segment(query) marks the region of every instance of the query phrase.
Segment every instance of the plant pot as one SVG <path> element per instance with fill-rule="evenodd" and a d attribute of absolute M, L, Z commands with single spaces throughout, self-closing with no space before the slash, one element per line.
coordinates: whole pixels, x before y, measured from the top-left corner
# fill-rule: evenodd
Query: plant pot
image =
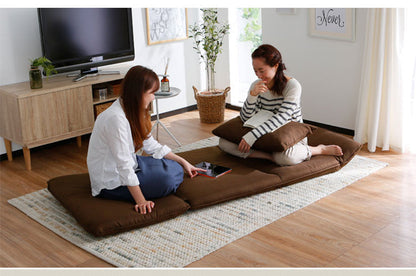
<path fill-rule="evenodd" d="M 31 68 L 29 72 L 30 84 L 31 89 L 37 89 L 42 88 L 42 77 L 41 70 L 37 67 L 31 66 Z"/>
<path fill-rule="evenodd" d="M 204 91 L 200 92 L 193 86 L 194 94 L 195 99 L 196 99 L 199 112 L 200 118 L 201 123 L 219 123 L 224 121 L 225 100 L 229 91 L 230 91 L 230 86 L 223 90 Z"/>

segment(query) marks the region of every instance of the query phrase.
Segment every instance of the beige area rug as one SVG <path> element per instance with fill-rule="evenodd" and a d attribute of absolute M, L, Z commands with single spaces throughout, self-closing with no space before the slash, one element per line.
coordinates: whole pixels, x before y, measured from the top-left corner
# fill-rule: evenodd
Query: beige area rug
<path fill-rule="evenodd" d="M 68 241 L 115 266 L 122 267 L 183 267 L 236 240 L 250 233 L 298 210 L 386 166 L 386 163 L 359 156 L 355 156 L 345 167 L 336 172 L 272 191 L 240 199 L 195 211 L 189 211 L 185 214 L 171 220 L 147 227 L 104 238 L 97 238 L 86 232 L 49 192 L 45 189 L 9 200 L 11 204 L 33 219 Z M 177 152 L 216 145 L 219 141 L 215 136 L 176 149 Z"/>

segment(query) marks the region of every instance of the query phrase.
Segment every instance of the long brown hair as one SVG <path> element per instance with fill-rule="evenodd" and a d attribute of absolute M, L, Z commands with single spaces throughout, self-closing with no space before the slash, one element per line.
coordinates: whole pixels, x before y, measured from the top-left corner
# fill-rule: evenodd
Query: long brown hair
<path fill-rule="evenodd" d="M 266 64 L 273 68 L 277 64 L 279 64 L 277 71 L 274 77 L 274 83 L 271 91 L 278 95 L 282 95 L 282 93 L 288 81 L 283 72 L 286 68 L 284 63 L 282 61 L 282 57 L 280 53 L 274 46 L 267 44 L 263 44 L 258 47 L 251 55 L 252 59 L 257 58 L 264 58 Z"/>
<path fill-rule="evenodd" d="M 159 88 L 159 79 L 155 72 L 143 66 L 135 66 L 130 68 L 122 82 L 120 96 L 125 114 L 130 124 L 131 131 L 136 152 L 143 146 L 143 141 L 148 138 L 151 131 L 151 122 L 149 110 L 149 107 L 143 109 L 143 96 L 148 90 L 157 91 Z"/>

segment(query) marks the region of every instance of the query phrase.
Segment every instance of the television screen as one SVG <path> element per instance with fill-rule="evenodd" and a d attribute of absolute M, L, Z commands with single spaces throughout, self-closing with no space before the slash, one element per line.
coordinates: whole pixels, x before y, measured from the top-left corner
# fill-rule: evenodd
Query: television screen
<path fill-rule="evenodd" d="M 38 11 L 43 55 L 50 59 L 55 66 L 58 72 L 81 70 L 87 71 L 93 67 L 126 61 L 134 59 L 134 50 L 131 9 L 123 8 L 40 8 Z"/>

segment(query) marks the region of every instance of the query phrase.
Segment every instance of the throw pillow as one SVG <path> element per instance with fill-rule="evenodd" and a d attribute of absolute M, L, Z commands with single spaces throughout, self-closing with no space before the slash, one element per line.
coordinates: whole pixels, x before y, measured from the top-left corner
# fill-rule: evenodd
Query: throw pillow
<path fill-rule="evenodd" d="M 270 152 L 281 152 L 291 147 L 312 133 L 316 128 L 315 126 L 297 122 L 289 122 L 273 132 L 262 136 L 253 144 L 253 148 L 261 151 Z M 220 137 L 237 144 L 239 144 L 243 136 L 247 133 L 252 130 L 252 128 L 244 127 L 241 118 L 238 116 L 224 123 L 216 128 L 212 132 L 213 134 Z"/>

